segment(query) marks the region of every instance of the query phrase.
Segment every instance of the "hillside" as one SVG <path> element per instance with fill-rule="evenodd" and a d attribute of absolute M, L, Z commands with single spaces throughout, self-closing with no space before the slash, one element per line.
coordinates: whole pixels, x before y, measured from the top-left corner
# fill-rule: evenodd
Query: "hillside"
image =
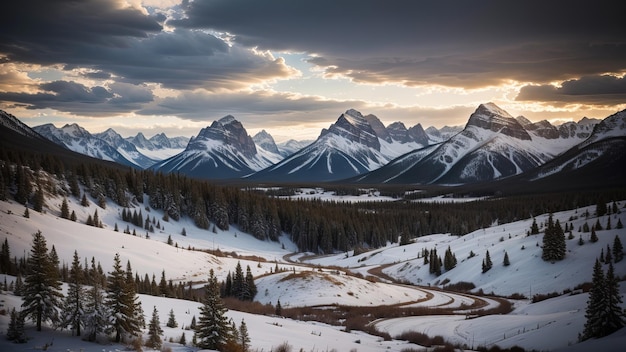
<path fill-rule="evenodd" d="M 69 198 L 70 208 L 75 211 L 79 220 L 75 222 L 59 219 L 61 197 L 48 195 L 44 214 L 32 211 L 29 218 L 22 217 L 24 206 L 11 201 L 0 201 L 0 231 L 5 235 L 14 255 L 29 251 L 32 233 L 40 229 L 50 245 L 54 245 L 62 263 L 68 263 L 75 249 L 82 258 L 96 257 L 106 272 L 110 270 L 114 254 L 118 252 L 124 262 L 128 259 L 139 274 L 158 275 L 163 271 L 176 282 L 193 282 L 201 285 L 210 269 L 214 269 L 220 279 L 235 268 L 237 262 L 250 267 L 256 279 L 258 289 L 257 302 L 274 305 L 279 299 L 285 309 L 292 307 L 345 305 L 357 307 L 418 307 L 451 311 L 461 315 L 440 315 L 436 318 L 405 317 L 378 321 L 376 327 L 395 336 L 407 329 L 443 336 L 448 341 L 472 346 L 497 344 L 504 347 L 518 345 L 528 349 L 551 349 L 566 348 L 574 343 L 583 325 L 587 294 L 566 295 L 533 304 L 527 299 L 513 301 L 514 311 L 498 318 L 490 315 L 470 320 L 463 318 L 472 312 L 467 307 L 480 306 L 484 309 L 497 309 L 499 303 L 489 298 L 434 290 L 444 282 L 470 281 L 476 285 L 474 292 L 482 291 L 502 295 L 517 293 L 526 296 L 573 290 L 580 284 L 590 281 L 593 260 L 618 236 L 626 241 L 624 229 L 615 229 L 618 220 L 626 222 L 625 201 L 615 202 L 620 212 L 595 218 L 593 206 L 569 210 L 553 214 L 562 223 L 572 223 L 575 239 L 568 240 L 566 260 L 553 263 L 541 261 L 542 235 L 525 236 L 533 219 L 491 226 L 459 237 L 440 233 L 422 237 L 407 245 L 391 244 L 383 248 L 355 255 L 351 252 L 316 258 L 294 253 L 296 246 L 284 236 L 277 242 L 260 241 L 233 226 L 227 231 L 207 231 L 196 228 L 188 218 L 163 223 L 163 229 L 145 237 L 146 230 L 136 228 L 138 237 L 113 231 L 116 223 L 122 229 L 125 225 L 120 218 L 121 208 L 109 201 L 104 209 L 97 207 L 95 199 L 90 199 L 89 207 L 81 207 L 78 200 Z M 238 323 L 244 318 L 250 328 L 253 348 L 269 350 L 284 342 L 307 351 L 330 350 L 399 351 L 412 346 L 400 340 L 383 341 L 378 337 L 353 331 L 347 336 L 342 327 L 229 311 L 228 316 Z M 157 306 L 164 325 L 169 309 L 175 309 L 178 321 L 187 325 L 197 309 L 198 303 L 141 295 L 147 320 L 153 306 Z M 36 337 L 25 346 L 37 347 L 54 339 L 54 348 L 61 350 L 114 350 L 120 347 L 85 343 L 62 332 L 37 333 L 29 330 L 28 335 Z M 449 245 L 459 261 L 458 266 L 436 278 L 417 256 L 423 248 L 438 248 L 441 256 Z M 576 231 L 586 222 L 591 225 L 599 220 L 604 226 L 610 216 L 614 229 L 598 231 L 599 242 L 588 242 L 588 234 Z M 105 228 L 94 228 L 81 223 L 97 209 Z M 488 248 L 495 267 L 482 275 L 480 264 Z M 163 212 L 143 206 L 134 208 L 157 218 L 162 218 Z M 5 292 L 2 296 L 7 307 L 19 305 L 19 299 Z M 400 286 L 386 282 L 386 276 L 421 286 Z M 231 255 L 218 257 L 208 253 L 186 249 L 190 248 L 216 250 Z M 178 338 L 183 332 L 179 329 L 165 329 L 165 336 Z M 616 263 L 616 271 L 621 275 L 626 274 L 626 262 Z M 501 265 L 504 251 L 508 253 L 512 264 L 507 267 Z M 8 316 L 1 316 L 0 330 L 6 330 Z M 535 216 L 538 223 L 544 223 L 548 214 Z M 178 247 L 165 244 L 169 235 Z M 174 350 L 187 350 L 180 345 L 170 344 Z M 585 242 L 581 247 L 577 242 L 581 235 Z M 260 259 L 246 260 L 244 256 L 255 256 Z M 13 346 L 2 340 L 0 346 Z M 471 250 L 477 255 L 468 259 Z M 180 235 L 184 227 L 187 236 Z M 272 272 L 278 266 L 282 271 Z M 187 331 L 187 341 L 192 333 Z"/>

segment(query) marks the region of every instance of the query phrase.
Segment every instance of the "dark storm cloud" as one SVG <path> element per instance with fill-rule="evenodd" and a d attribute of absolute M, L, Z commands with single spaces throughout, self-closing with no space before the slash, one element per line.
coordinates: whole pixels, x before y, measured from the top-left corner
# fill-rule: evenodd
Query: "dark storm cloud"
<path fill-rule="evenodd" d="M 255 54 L 238 46 L 229 46 L 222 40 L 205 32 L 183 29 L 165 33 L 158 22 L 163 16 L 150 17 L 135 9 L 120 8 L 115 1 L 104 0 L 71 1 L 27 0 L 18 3 L 8 11 L 7 21 L 0 21 L 0 57 L 5 56 L 8 62 L 47 65 L 61 64 L 64 69 L 89 68 L 97 71 L 97 75 L 90 78 L 113 77 L 119 81 L 135 84 L 150 82 L 160 83 L 166 88 L 185 89 L 205 88 L 209 89 L 238 88 L 267 79 L 288 76 L 292 73 L 281 60 Z"/>
<path fill-rule="evenodd" d="M 552 85 L 525 86 L 521 88 L 520 92 L 516 98 L 519 101 L 537 101 L 566 104 L 573 103 L 580 103 L 592 105 L 611 105 L 624 104 L 626 101 L 626 78 L 607 75 L 599 76 L 587 76 L 563 82 L 560 87 Z"/>
<path fill-rule="evenodd" d="M 352 101 L 336 101 L 307 96 L 303 97 L 287 93 L 279 93 L 260 91 L 246 93 L 214 94 L 203 92 L 185 92 L 176 97 L 158 99 L 152 104 L 137 112 L 143 115 L 175 115 L 181 118 L 197 121 L 203 121 L 216 119 L 228 114 L 238 115 L 264 115 L 264 121 L 269 123 L 278 122 L 267 120 L 272 118 L 279 119 L 289 119 L 289 113 L 300 112 L 306 114 L 323 110 L 330 109 L 336 112 L 346 108 L 363 106 L 364 102 Z M 321 114 L 320 119 L 327 120 L 328 116 Z M 274 117 L 266 117 L 270 114 Z M 291 121 L 281 121 L 285 123 Z"/>
<path fill-rule="evenodd" d="M 625 5 L 607 1 L 584 2 L 580 1 L 410 1 L 324 0 L 308 2 L 272 0 L 209 0 L 189 2 L 186 9 L 187 18 L 171 23 L 192 28 L 211 28 L 231 33 L 239 43 L 266 49 L 302 51 L 319 55 L 311 62 L 326 68 L 328 74 L 341 74 L 363 82 L 402 82 L 408 85 L 431 84 L 466 87 L 476 87 L 500 83 L 510 80 L 545 82 L 577 76 L 626 70 L 626 28 L 622 16 Z"/>
<path fill-rule="evenodd" d="M 144 87 L 131 85 L 123 83 L 116 83 L 107 88 L 101 86 L 89 87 L 78 83 L 66 81 L 54 81 L 47 83 L 43 83 L 39 87 L 42 92 L 32 94 L 26 93 L 0 93 L 0 100 L 31 109 L 41 109 L 50 108 L 78 115 L 103 116 L 108 116 L 112 114 L 125 113 L 138 109 L 144 104 L 153 100 L 153 94 Z"/>

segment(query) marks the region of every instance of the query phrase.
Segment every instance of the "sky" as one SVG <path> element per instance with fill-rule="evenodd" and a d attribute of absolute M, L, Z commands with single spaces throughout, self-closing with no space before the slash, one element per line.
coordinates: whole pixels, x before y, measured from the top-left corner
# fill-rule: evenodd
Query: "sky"
<path fill-rule="evenodd" d="M 0 108 L 15 115 L 30 126 L 52 123 L 58 127 L 75 122 L 95 134 L 110 127 L 126 137 L 141 131 L 148 137 L 163 131 L 169 136 L 191 136 L 225 115 L 234 115 L 252 135 L 265 128 L 278 142 L 290 139 L 314 139 L 348 109 L 376 115 L 385 125 L 401 120 L 408 128 L 420 122 L 424 128 L 463 125 L 480 103 L 493 102 L 514 116 L 522 115 L 531 120 L 576 121 L 584 117 L 603 118 L 626 108 L 626 25 L 622 18 L 626 5 L 612 1 L 464 1 L 460 0 L 418 1 L 332 0 L 306 1 L 268 0 L 23 0 L 12 4 L 0 23 Z"/>

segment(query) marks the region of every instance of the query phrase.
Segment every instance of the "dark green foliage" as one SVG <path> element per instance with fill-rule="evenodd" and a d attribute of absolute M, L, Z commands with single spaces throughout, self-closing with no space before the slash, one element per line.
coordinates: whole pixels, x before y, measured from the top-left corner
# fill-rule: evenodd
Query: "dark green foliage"
<path fill-rule="evenodd" d="M 539 234 L 539 228 L 535 218 L 533 218 L 533 223 L 532 223 L 530 232 L 532 235 Z"/>
<path fill-rule="evenodd" d="M 115 342 L 120 342 L 124 335 L 136 335 L 140 330 L 141 323 L 138 319 L 137 315 L 138 311 L 134 286 L 129 283 L 126 279 L 126 274 L 121 265 L 119 254 L 116 254 L 114 258 L 113 270 L 107 278 L 107 294 L 105 304 L 109 307 L 112 319 L 112 323 L 108 330 L 115 333 Z"/>
<path fill-rule="evenodd" d="M 23 217 L 28 218 L 30 217 L 30 215 L 28 207 L 26 207 L 23 214 Z"/>
<path fill-rule="evenodd" d="M 505 251 L 503 262 L 503 264 L 505 267 L 510 265 L 510 262 L 509 257 L 507 252 Z"/>
<path fill-rule="evenodd" d="M 65 219 L 69 219 L 70 215 L 68 203 L 66 198 L 64 198 L 61 207 L 61 218 Z"/>
<path fill-rule="evenodd" d="M 484 258 L 482 264 L 482 273 L 485 273 L 491 269 L 493 265 L 492 260 L 491 260 L 489 251 L 487 250 Z"/>
<path fill-rule="evenodd" d="M 542 259 L 546 261 L 556 261 L 564 259 L 566 254 L 566 244 L 564 232 L 559 222 L 559 220 L 553 221 L 552 214 L 550 214 L 543 239 L 542 255 Z"/>
<path fill-rule="evenodd" d="M 619 283 L 618 279 L 615 275 L 613 265 L 609 264 L 608 272 L 605 277 L 600 261 L 596 260 L 593 271 L 592 284 L 585 314 L 586 321 L 583 332 L 579 335 L 580 340 L 586 340 L 592 338 L 598 338 L 606 336 L 620 329 L 626 325 L 626 316 L 621 307 L 622 300 L 619 291 Z"/>
<path fill-rule="evenodd" d="M 89 206 L 89 202 L 87 198 L 85 193 L 84 192 L 81 200 L 81 206 L 85 207 Z"/>
<path fill-rule="evenodd" d="M 623 229 L 623 225 L 621 221 L 621 217 L 620 219 L 619 217 L 618 222 L 616 226 L 616 229 Z"/>
<path fill-rule="evenodd" d="M 457 266 L 457 261 L 456 257 L 452 252 L 450 246 L 449 246 L 445 253 L 444 258 L 444 268 L 447 272 L 448 271 L 452 269 Z"/>
<path fill-rule="evenodd" d="M 148 326 L 148 339 L 145 346 L 158 350 L 162 347 L 162 342 L 161 335 L 163 334 L 163 330 L 160 326 L 160 322 L 156 306 L 154 306 L 152 316 Z"/>
<path fill-rule="evenodd" d="M 30 317 L 35 321 L 37 330 L 41 332 L 42 322 L 48 321 L 55 325 L 59 320 L 59 310 L 61 307 L 61 299 L 63 296 L 61 292 L 61 284 L 58 278 L 58 267 L 55 267 L 48 253 L 46 241 L 43 235 L 39 231 L 33 235 L 33 242 L 30 254 L 27 260 L 27 273 L 24 279 L 22 312 L 25 316 Z"/>
<path fill-rule="evenodd" d="M 15 343 L 26 343 L 27 339 L 25 334 L 24 323 L 24 314 L 18 312 L 13 308 L 10 314 L 10 319 L 6 336 L 7 340 L 12 341 Z"/>
<path fill-rule="evenodd" d="M 196 325 L 195 331 L 196 345 L 203 349 L 213 349 L 220 350 L 229 341 L 231 336 L 230 325 L 225 314 L 227 310 L 221 301 L 220 294 L 219 285 L 212 269 L 209 274 L 209 279 L 205 289 L 205 295 L 203 299 L 203 304 L 200 308 L 200 317 Z"/>
<path fill-rule="evenodd" d="M 178 324 L 175 318 L 174 312 L 172 308 L 169 313 L 169 316 L 168 321 L 166 324 L 167 327 L 174 328 L 178 327 Z"/>
<path fill-rule="evenodd" d="M 596 243 L 598 240 L 597 233 L 596 235 L 595 227 L 592 227 L 591 231 L 590 240 L 591 243 Z"/>
<path fill-rule="evenodd" d="M 77 218 L 76 214 L 74 210 L 73 209 L 70 215 L 70 220 L 75 222 L 77 219 Z"/>
<path fill-rule="evenodd" d="M 37 189 L 33 198 L 33 210 L 34 210 L 41 213 L 43 211 L 44 201 L 44 194 L 43 190 L 41 186 L 40 185 Z"/>
<path fill-rule="evenodd" d="M 248 352 L 249 350 L 251 340 L 250 339 L 247 327 L 244 320 L 242 319 L 238 332 L 239 345 L 240 345 L 242 352 Z"/>
<path fill-rule="evenodd" d="M 621 261 L 624 257 L 623 246 L 620 239 L 618 235 L 616 235 L 613 244 L 613 255 L 615 263 L 617 263 Z"/>
<path fill-rule="evenodd" d="M 77 251 L 75 251 L 71 267 L 69 273 L 67 295 L 63 304 L 64 308 L 61 317 L 61 322 L 60 326 L 63 328 L 70 328 L 73 334 L 77 336 L 81 336 L 81 329 L 83 325 L 83 316 L 85 309 L 85 301 L 86 291 L 82 286 L 84 282 L 83 271 Z"/>

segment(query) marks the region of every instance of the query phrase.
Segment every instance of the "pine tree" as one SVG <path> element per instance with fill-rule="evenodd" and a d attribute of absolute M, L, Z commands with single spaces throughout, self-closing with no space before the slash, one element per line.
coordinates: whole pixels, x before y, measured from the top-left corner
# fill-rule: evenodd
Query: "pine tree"
<path fill-rule="evenodd" d="M 156 306 L 154 306 L 153 311 L 152 317 L 149 323 L 148 328 L 148 341 L 146 342 L 146 346 L 154 349 L 158 350 L 162 347 L 162 342 L 161 335 L 163 334 L 163 330 L 160 326 L 160 322 Z"/>
<path fill-rule="evenodd" d="M 239 329 L 238 338 L 239 338 L 239 342 L 242 352 L 248 352 L 249 350 L 251 340 L 250 339 L 247 327 L 244 320 L 242 319 Z"/>
<path fill-rule="evenodd" d="M 218 283 L 212 268 L 209 273 L 209 280 L 205 288 L 205 294 L 203 304 L 200 308 L 200 317 L 196 326 L 196 332 L 197 346 L 201 348 L 210 349 L 215 349 L 220 350 L 230 338 L 230 326 L 225 315 L 227 310 L 220 297 L 220 291 Z"/>
<path fill-rule="evenodd" d="M 533 235 L 539 234 L 539 228 L 538 226 L 535 218 L 533 218 L 533 222 L 531 226 L 531 231 L 529 232 Z"/>
<path fill-rule="evenodd" d="M 488 271 L 492 268 L 493 264 L 490 257 L 489 251 L 487 250 L 485 255 L 485 259 L 483 259 L 482 268 L 482 272 L 484 273 Z"/>
<path fill-rule="evenodd" d="M 503 264 L 505 267 L 510 265 L 509 257 L 507 252 L 505 251 L 503 262 Z"/>
<path fill-rule="evenodd" d="M 43 211 L 44 199 L 44 194 L 43 190 L 41 186 L 38 186 L 38 188 L 33 199 L 33 209 L 36 211 L 41 213 Z"/>
<path fill-rule="evenodd" d="M 89 201 L 88 201 L 85 193 L 84 192 L 81 200 L 81 206 L 85 207 L 89 206 Z"/>
<path fill-rule="evenodd" d="M 64 198 L 61 207 L 61 218 L 65 219 L 69 219 L 70 215 L 68 203 L 66 198 Z"/>
<path fill-rule="evenodd" d="M 109 329 L 109 319 L 110 313 L 105 303 L 105 299 L 100 280 L 95 276 L 90 280 L 91 288 L 87 290 L 85 305 L 85 313 L 83 316 L 83 324 L 85 328 L 85 333 L 88 341 L 96 341 L 99 336 Z"/>
<path fill-rule="evenodd" d="M 174 328 L 178 327 L 178 324 L 175 318 L 174 312 L 172 308 L 169 313 L 169 316 L 168 321 L 166 325 L 167 327 Z"/>
<path fill-rule="evenodd" d="M 61 306 L 61 299 L 63 296 L 61 292 L 61 284 L 58 280 L 58 267 L 54 267 L 51 262 L 50 256 L 47 252 L 47 245 L 44 236 L 39 231 L 33 235 L 33 243 L 29 257 L 27 260 L 27 273 L 24 279 L 23 296 L 23 314 L 35 320 L 37 331 L 41 331 L 42 322 L 49 321 L 54 325 L 59 322 L 59 310 Z"/>
<path fill-rule="evenodd" d="M 618 223 L 616 225 L 616 229 L 623 229 L 623 225 L 621 221 L 621 218 L 618 218 Z"/>
<path fill-rule="evenodd" d="M 77 219 L 77 218 L 76 214 L 74 210 L 73 209 L 70 215 L 70 220 L 75 222 Z"/>
<path fill-rule="evenodd" d="M 65 297 L 63 315 L 62 313 L 61 327 L 66 328 L 70 327 L 73 333 L 75 332 L 77 336 L 81 336 L 81 327 L 83 323 L 82 319 L 85 311 L 84 306 L 84 301 L 85 291 L 82 286 L 83 280 L 83 271 L 77 251 L 75 250 L 71 268 L 69 272 L 67 297 Z"/>
<path fill-rule="evenodd" d="M 219 285 L 212 269 L 209 274 L 209 279 L 205 289 L 205 296 L 203 300 L 203 306 L 200 307 L 200 317 L 197 323 L 195 331 L 195 336 L 197 341 L 196 345 L 201 348 L 206 349 L 215 349 L 220 350 L 230 339 L 230 327 L 225 314 L 227 310 L 221 301 L 220 294 Z"/>
<path fill-rule="evenodd" d="M 246 271 L 246 275 L 245 280 L 247 291 L 244 296 L 244 299 L 252 301 L 256 295 L 257 294 L 257 290 L 251 270 L 250 266 L 248 264 Z"/>
<path fill-rule="evenodd" d="M 10 314 L 10 319 L 6 336 L 7 340 L 12 341 L 15 343 L 26 343 L 27 339 L 25 334 L 24 323 L 24 314 L 18 312 L 13 308 Z"/>
<path fill-rule="evenodd" d="M 29 209 L 28 207 L 25 207 L 25 212 L 24 210 L 23 217 L 26 218 L 30 218 Z"/>
<path fill-rule="evenodd" d="M 615 263 L 617 263 L 621 261 L 624 257 L 623 247 L 620 239 L 618 235 L 616 235 L 614 240 L 613 247 L 613 255 Z"/>
<path fill-rule="evenodd" d="M 277 304 L 275 310 L 275 315 L 280 316 L 282 316 L 282 307 L 280 301 L 281 300 L 277 300 Z"/>
<path fill-rule="evenodd" d="M 139 331 L 139 323 L 136 316 L 136 298 L 133 286 L 127 283 L 124 270 L 122 268 L 120 261 L 119 252 L 114 258 L 113 271 L 109 273 L 107 280 L 107 295 L 105 303 L 111 310 L 112 321 L 108 331 L 115 332 L 115 342 L 119 343 L 125 334 L 136 335 Z"/>
<path fill-rule="evenodd" d="M 604 316 L 604 327 L 602 332 L 602 336 L 606 336 L 626 326 L 626 315 L 624 311 L 621 307 L 622 301 L 619 285 L 619 277 L 615 275 L 613 264 L 609 262 L 609 268 L 608 268 L 605 280 L 606 288 L 605 292 L 606 294 L 606 312 Z"/>
<path fill-rule="evenodd" d="M 591 230 L 590 241 L 591 243 L 595 243 L 599 240 L 598 239 L 596 232 L 595 227 L 592 227 Z"/>
<path fill-rule="evenodd" d="M 181 345 L 186 346 L 186 337 L 185 332 L 183 332 L 179 341 L 179 342 Z"/>
<path fill-rule="evenodd" d="M 587 306 L 585 314 L 586 321 L 582 335 L 580 337 L 581 340 L 585 340 L 594 337 L 600 337 L 602 333 L 602 329 L 604 317 L 604 313 L 607 305 L 606 294 L 606 284 L 603 270 L 600 261 L 596 259 L 593 271 L 592 286 L 589 292 L 589 297 L 587 302 Z"/>

